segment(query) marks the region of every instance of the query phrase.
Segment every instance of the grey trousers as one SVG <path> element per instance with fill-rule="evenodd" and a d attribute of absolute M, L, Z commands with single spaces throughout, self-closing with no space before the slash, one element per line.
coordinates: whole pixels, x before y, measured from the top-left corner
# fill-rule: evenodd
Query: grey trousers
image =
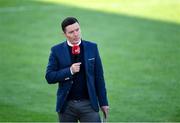
<path fill-rule="evenodd" d="M 59 121 L 60 122 L 72 122 L 77 123 L 78 121 L 83 122 L 98 122 L 100 123 L 101 121 L 100 117 L 99 112 L 94 111 L 92 108 L 89 100 L 85 100 L 81 101 L 71 100 L 72 101 L 68 101 L 68 103 L 66 109 L 64 113 L 58 113 Z"/>

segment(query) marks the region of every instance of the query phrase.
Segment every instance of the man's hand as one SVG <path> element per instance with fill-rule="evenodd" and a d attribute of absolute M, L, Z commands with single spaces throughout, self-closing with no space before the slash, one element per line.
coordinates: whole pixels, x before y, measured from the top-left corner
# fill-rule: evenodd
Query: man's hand
<path fill-rule="evenodd" d="M 70 69 L 72 72 L 74 74 L 80 71 L 80 66 L 81 62 L 77 62 L 79 63 L 75 63 L 71 65 Z"/>
<path fill-rule="evenodd" d="M 104 115 L 105 119 L 108 117 L 109 106 L 102 106 L 101 109 Z"/>

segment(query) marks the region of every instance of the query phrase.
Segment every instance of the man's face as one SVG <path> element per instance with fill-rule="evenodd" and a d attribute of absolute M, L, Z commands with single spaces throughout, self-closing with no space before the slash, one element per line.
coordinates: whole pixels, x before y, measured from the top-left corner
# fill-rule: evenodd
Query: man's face
<path fill-rule="evenodd" d="M 81 37 L 81 32 L 79 24 L 77 22 L 71 25 L 68 25 L 65 29 L 65 30 L 64 34 L 67 39 L 67 40 L 71 42 L 71 44 L 76 44 L 80 41 Z"/>

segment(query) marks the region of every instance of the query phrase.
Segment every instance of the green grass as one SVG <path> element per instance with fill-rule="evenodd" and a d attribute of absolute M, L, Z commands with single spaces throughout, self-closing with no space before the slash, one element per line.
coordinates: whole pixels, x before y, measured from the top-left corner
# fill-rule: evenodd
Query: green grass
<path fill-rule="evenodd" d="M 180 36 L 180 29 L 178 13 L 180 7 L 179 1 L 175 0 L 162 2 L 158 0 L 160 4 L 155 4 L 156 8 L 144 0 L 136 0 L 133 3 L 129 0 L 121 0 L 116 5 L 122 5 L 121 12 L 118 12 L 119 8 L 115 9 L 110 7 L 108 12 L 102 8 L 114 3 L 113 2 L 100 0 L 104 3 L 99 9 L 78 6 L 62 1 L 59 3 L 34 1 L 18 0 L 9 1 L 5 0 L 1 0 L 0 3 L 0 92 L 0 121 L 57 121 L 57 116 L 55 112 L 56 94 L 57 85 L 48 85 L 44 78 L 45 71 L 51 46 L 60 42 L 64 39 L 59 25 L 63 18 L 67 16 L 76 16 L 80 22 L 84 39 L 91 40 L 98 43 L 103 62 L 110 106 L 110 112 L 109 121 L 180 121 L 180 79 L 179 75 L 180 71 Z M 132 5 L 138 5 L 147 6 L 149 10 L 140 11 L 137 6 Z M 96 6 L 100 5 L 100 2 L 94 3 L 88 2 Z M 169 5 L 167 10 L 163 5 Z M 169 16 L 172 11 L 174 12 L 173 16 Z M 126 9 L 132 11 L 122 12 Z M 86 4 L 81 2 L 82 6 Z"/>
<path fill-rule="evenodd" d="M 96 10 L 103 12 L 113 13 L 122 14 L 133 16 L 144 17 L 146 18 L 159 20 L 169 22 L 180 23 L 180 19 L 178 15 L 179 15 L 180 11 L 180 1 L 178 0 L 170 0 L 172 1 L 166 0 L 112 0 L 114 1 L 108 0 L 86 0 L 86 3 L 84 0 L 80 0 L 72 1 L 74 0 L 69 1 L 65 0 L 39 0 L 43 2 L 55 3 L 59 3 L 64 5 L 68 5 L 75 6 L 81 8 L 91 9 Z"/>

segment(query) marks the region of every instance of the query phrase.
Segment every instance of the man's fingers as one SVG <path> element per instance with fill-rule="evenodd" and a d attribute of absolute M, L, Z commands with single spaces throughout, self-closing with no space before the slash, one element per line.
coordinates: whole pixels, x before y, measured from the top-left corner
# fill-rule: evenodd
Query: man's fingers
<path fill-rule="evenodd" d="M 108 114 L 108 112 L 106 111 L 103 112 L 105 118 L 107 118 Z"/>
<path fill-rule="evenodd" d="M 79 69 L 80 71 L 80 67 L 76 67 L 77 72 Z"/>
<path fill-rule="evenodd" d="M 102 106 L 101 108 L 103 112 L 104 118 L 107 119 L 108 115 L 109 106 Z"/>
<path fill-rule="evenodd" d="M 81 62 L 76 63 L 72 64 L 71 68 L 73 73 L 76 73 L 80 71 L 80 66 Z"/>
<path fill-rule="evenodd" d="M 103 112 L 104 116 L 105 119 L 107 117 L 106 112 Z"/>
<path fill-rule="evenodd" d="M 77 62 L 79 63 L 74 63 L 75 66 L 80 66 L 81 62 Z"/>

